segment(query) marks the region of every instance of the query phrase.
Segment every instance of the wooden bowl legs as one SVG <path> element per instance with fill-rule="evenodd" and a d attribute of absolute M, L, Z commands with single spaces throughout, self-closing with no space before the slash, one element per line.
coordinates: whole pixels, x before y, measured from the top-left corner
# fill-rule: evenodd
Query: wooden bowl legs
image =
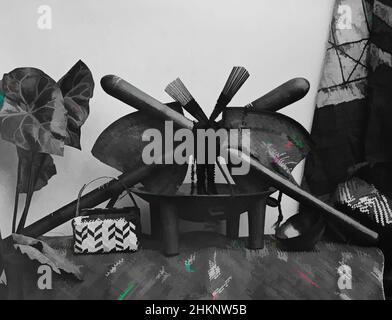
<path fill-rule="evenodd" d="M 266 202 L 266 198 L 261 198 L 263 199 L 259 199 L 252 203 L 248 211 L 248 224 L 249 232 L 248 245 L 249 249 L 262 249 L 264 246 L 264 234 L 265 220 Z"/>
<path fill-rule="evenodd" d="M 151 238 L 158 241 L 161 241 L 162 237 L 162 226 L 160 218 L 160 204 L 156 202 L 150 202 L 149 207 L 150 205 L 150 225 L 151 229 L 150 234 L 151 234 Z"/>
<path fill-rule="evenodd" d="M 150 203 L 151 235 L 153 238 L 159 241 L 163 240 L 164 252 L 166 256 L 174 256 L 179 254 L 179 235 L 178 208 L 172 203 L 166 200 L 158 203 Z M 248 247 L 250 249 L 262 249 L 264 246 L 264 232 L 265 222 L 266 198 L 261 198 L 251 203 L 248 212 L 248 226 L 249 230 Z M 239 235 L 240 214 L 229 209 L 228 207 L 226 214 L 226 234 L 229 239 L 237 239 Z"/>
<path fill-rule="evenodd" d="M 226 213 L 226 236 L 230 239 L 234 239 L 232 240 L 238 239 L 239 235 L 240 213 L 239 215 L 238 212 L 234 212 L 229 209 L 228 209 Z"/>
<path fill-rule="evenodd" d="M 248 230 L 249 228 L 248 247 L 250 249 L 262 249 L 264 246 L 264 234 L 265 222 L 266 202 L 266 198 L 262 198 L 253 202 L 248 209 Z M 226 225 L 226 234 L 229 239 L 237 239 L 239 235 L 240 214 L 237 212 L 230 212 L 230 210 L 227 214 Z"/>
<path fill-rule="evenodd" d="M 160 215 L 161 219 L 162 234 L 164 245 L 164 252 L 166 256 L 174 256 L 179 254 L 179 230 L 177 209 L 176 206 L 169 202 L 165 201 L 161 201 Z"/>

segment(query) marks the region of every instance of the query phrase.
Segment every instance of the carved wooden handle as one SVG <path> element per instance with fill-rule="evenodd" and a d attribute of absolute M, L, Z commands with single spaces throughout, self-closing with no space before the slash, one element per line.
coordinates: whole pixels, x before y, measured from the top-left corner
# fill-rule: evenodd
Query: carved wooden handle
<path fill-rule="evenodd" d="M 259 98 L 247 105 L 252 106 L 257 110 L 270 111 L 277 111 L 303 98 L 308 92 L 310 87 L 309 83 L 306 79 L 302 78 L 295 78 L 288 81 L 281 85 Z"/>
<path fill-rule="evenodd" d="M 163 118 L 166 120 L 171 120 L 180 127 L 192 129 L 193 127 L 193 122 L 177 112 L 173 110 L 129 83 L 118 76 L 112 75 L 106 75 L 101 80 L 101 85 L 105 92 L 127 104 L 141 111 L 144 111 L 156 116 Z"/>

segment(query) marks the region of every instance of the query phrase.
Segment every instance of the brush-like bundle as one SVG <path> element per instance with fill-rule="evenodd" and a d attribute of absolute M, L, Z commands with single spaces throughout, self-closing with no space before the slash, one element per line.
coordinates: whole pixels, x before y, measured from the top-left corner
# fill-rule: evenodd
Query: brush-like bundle
<path fill-rule="evenodd" d="M 241 87 L 246 80 L 248 79 L 249 75 L 248 71 L 243 67 L 233 67 L 228 79 L 219 97 L 215 107 L 210 117 L 210 121 L 214 121 L 223 110 L 228 104 Z"/>
<path fill-rule="evenodd" d="M 191 94 L 187 89 L 181 80 L 178 78 L 172 82 L 165 88 L 165 92 L 169 95 L 176 101 L 180 103 L 184 109 L 188 112 L 201 123 L 206 125 L 208 123 L 208 119 L 199 105 L 195 100 Z"/>

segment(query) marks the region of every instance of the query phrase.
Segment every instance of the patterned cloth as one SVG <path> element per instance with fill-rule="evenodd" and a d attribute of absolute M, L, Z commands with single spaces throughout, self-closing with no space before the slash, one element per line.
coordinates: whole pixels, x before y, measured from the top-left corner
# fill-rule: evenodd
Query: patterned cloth
<path fill-rule="evenodd" d="M 333 192 L 338 184 L 345 181 L 348 176 L 348 169 L 360 163 L 368 161 L 372 166 L 372 175 L 373 181 L 379 189 L 388 189 L 390 179 L 383 178 L 392 171 L 392 149 L 387 147 L 391 141 L 392 104 L 392 0 L 337 0 L 334 11 L 325 59 L 325 65 L 318 91 L 316 107 L 311 134 L 316 146 L 307 159 L 304 176 L 304 185 L 313 193 L 319 196 L 327 195 Z M 346 28 L 348 23 L 351 28 Z"/>
<path fill-rule="evenodd" d="M 372 221 L 383 227 L 390 225 L 392 228 L 392 200 L 385 195 L 379 192 L 375 187 L 360 179 L 355 177 L 346 182 L 339 184 L 336 193 L 336 201 L 339 205 L 346 206 L 347 208 L 357 212 L 366 221 Z"/>
<path fill-rule="evenodd" d="M 307 158 L 304 176 L 310 191 L 320 196 L 334 191 L 338 183 L 344 181 L 349 167 L 364 160 L 363 142 L 365 135 L 364 129 L 366 122 L 366 103 L 365 98 L 366 94 L 368 70 L 367 66 L 368 46 L 371 16 L 371 3 L 355 0 L 338 0 L 335 6 L 325 59 L 324 71 L 320 82 L 311 134 L 316 146 Z M 351 29 L 337 29 L 340 5 L 347 5 L 351 10 Z"/>
<path fill-rule="evenodd" d="M 366 160 L 370 162 L 374 167 L 371 177 L 373 182 L 379 189 L 392 195 L 392 106 L 392 0 L 378 0 L 374 2 L 372 29 L 370 35 L 369 59 L 368 63 L 370 70 L 368 84 L 368 95 L 369 117 L 365 145 L 365 150 Z"/>
<path fill-rule="evenodd" d="M 60 238 L 44 239 L 48 244 L 62 252 L 77 265 L 84 265 L 84 281 L 78 281 L 71 277 L 59 276 L 53 273 L 53 290 L 38 290 L 36 286 L 37 280 L 36 266 L 29 271 L 18 270 L 18 279 L 23 278 L 21 294 L 23 299 L 102 299 L 125 300 L 154 299 L 200 299 L 207 300 L 250 299 L 384 299 L 383 284 L 384 261 L 382 252 L 376 248 L 367 248 L 344 244 L 321 242 L 316 244 L 314 251 L 306 252 L 291 252 L 281 251 L 273 237 L 266 238 L 264 250 L 246 250 L 246 238 L 233 241 L 216 233 L 201 232 L 183 233 L 180 243 L 180 255 L 173 257 L 165 257 L 161 252 L 161 243 L 145 238 L 141 238 L 141 247 L 138 252 L 85 255 L 73 255 L 71 238 Z M 352 279 L 351 288 L 339 285 L 342 269 L 351 270 Z"/>

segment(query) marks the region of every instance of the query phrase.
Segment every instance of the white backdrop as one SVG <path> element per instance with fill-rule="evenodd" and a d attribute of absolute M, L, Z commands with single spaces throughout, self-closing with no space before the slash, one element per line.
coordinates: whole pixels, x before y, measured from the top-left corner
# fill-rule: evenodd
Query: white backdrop
<path fill-rule="evenodd" d="M 1 0 L 2 7 L 1 28 L 0 73 L 6 73 L 19 66 L 31 66 L 39 68 L 57 80 L 80 58 L 92 69 L 96 87 L 93 98 L 90 103 L 91 115 L 82 129 L 82 152 L 66 147 L 64 157 L 55 157 L 58 174 L 49 181 L 49 185 L 34 195 L 27 224 L 40 218 L 73 200 L 84 183 L 98 176 L 107 175 L 119 175 L 116 171 L 101 163 L 92 156 L 90 151 L 100 132 L 116 119 L 134 110 L 104 93 L 99 84 L 100 78 L 106 74 L 117 74 L 163 102 L 172 100 L 163 92 L 164 87 L 179 75 L 209 115 L 232 66 L 244 65 L 252 75 L 230 105 L 244 105 L 291 78 L 300 76 L 309 79 L 311 86 L 309 94 L 301 101 L 285 109 L 284 113 L 294 118 L 310 130 L 314 107 L 314 103 L 332 11 L 333 0 L 161 0 L 90 0 L 74 1 L 52 0 Z M 10 234 L 17 164 L 15 146 L 0 140 L 0 228 L 3 236 Z M 49 5 L 52 10 L 52 30 L 40 30 L 36 24 L 39 17 L 37 10 L 40 5 Z M 296 203 L 285 197 L 283 210 L 286 218 L 296 212 Z M 267 211 L 266 232 L 272 232 L 271 226 L 277 217 L 276 208 Z M 71 233 L 70 223 L 53 230 L 52 234 Z M 142 219 L 144 231 L 149 232 L 148 215 L 144 207 Z M 241 223 L 241 235 L 247 235 L 246 218 L 244 214 Z M 299 180 L 302 170 L 299 166 L 294 173 Z"/>

